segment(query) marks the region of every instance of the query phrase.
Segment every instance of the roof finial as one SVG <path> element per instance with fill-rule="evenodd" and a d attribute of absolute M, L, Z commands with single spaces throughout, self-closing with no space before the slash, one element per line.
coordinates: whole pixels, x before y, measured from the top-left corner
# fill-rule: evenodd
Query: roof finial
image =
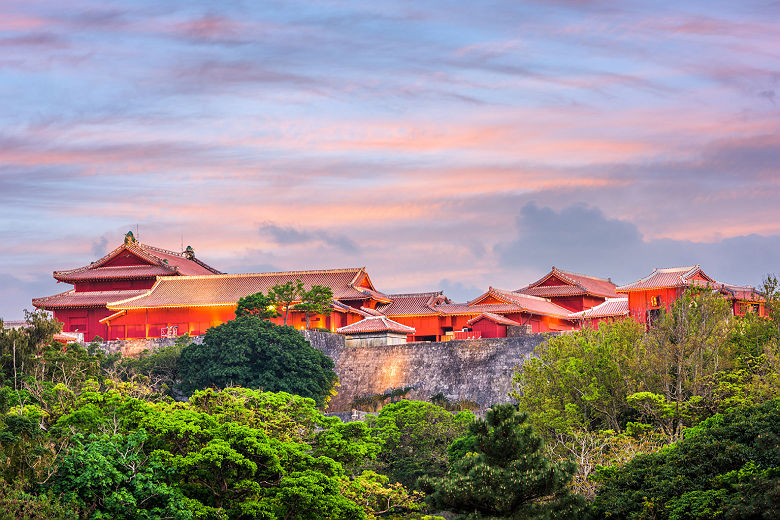
<path fill-rule="evenodd" d="M 195 255 L 194 250 L 192 246 L 188 245 L 184 252 L 184 256 L 188 259 L 190 260 L 194 259 Z"/>
<path fill-rule="evenodd" d="M 125 245 L 129 245 L 137 242 L 132 231 L 128 231 L 125 236 L 124 243 Z"/>

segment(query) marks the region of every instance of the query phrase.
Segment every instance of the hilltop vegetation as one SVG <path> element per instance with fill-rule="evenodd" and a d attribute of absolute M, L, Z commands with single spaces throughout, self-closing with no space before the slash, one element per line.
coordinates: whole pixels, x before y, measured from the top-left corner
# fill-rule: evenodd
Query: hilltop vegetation
<path fill-rule="evenodd" d="M 688 292 L 648 333 L 628 320 L 549 339 L 515 375 L 515 405 L 496 406 L 482 420 L 467 412 L 454 413 L 434 404 L 405 400 L 387 405 L 364 422 L 344 423 L 321 412 L 336 384 L 331 363 L 291 328 L 273 325 L 252 313 L 209 331 L 202 346 L 182 338 L 174 345 L 130 360 L 104 354 L 95 346 L 51 344 L 59 325 L 42 313 L 28 314 L 30 328 L 0 333 L 0 519 L 130 518 L 155 519 L 433 519 L 438 513 L 465 519 L 590 518 L 649 520 L 777 518 L 780 514 L 780 324 L 775 287 L 768 287 L 769 318 L 732 318 L 720 299 L 705 292 Z"/>

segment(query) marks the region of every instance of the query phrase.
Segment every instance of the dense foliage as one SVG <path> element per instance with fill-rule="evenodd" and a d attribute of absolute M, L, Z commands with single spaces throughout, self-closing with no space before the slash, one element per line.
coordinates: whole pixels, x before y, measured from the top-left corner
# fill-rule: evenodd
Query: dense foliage
<path fill-rule="evenodd" d="M 281 316 L 276 307 L 277 303 L 272 296 L 264 295 L 262 291 L 245 296 L 239 299 L 235 313 L 236 317 L 247 316 L 255 316 L 264 319 L 271 319 Z"/>
<path fill-rule="evenodd" d="M 538 356 L 527 361 L 515 376 L 516 390 L 512 395 L 545 438 L 550 455 L 571 458 L 579 465 L 574 489 L 592 499 L 598 490 L 598 483 L 590 477 L 598 467 L 623 464 L 639 453 L 653 451 L 681 438 L 684 431 L 705 419 L 732 407 L 756 404 L 780 396 L 780 344 L 776 317 L 760 318 L 751 314 L 741 318 L 732 317 L 725 301 L 716 292 L 691 290 L 685 293 L 668 312 L 657 319 L 649 331 L 630 320 L 602 324 L 597 328 L 551 338 L 537 349 Z M 776 299 L 769 295 L 770 307 Z"/>
<path fill-rule="evenodd" d="M 557 463 L 550 460 L 542 451 L 543 440 L 526 421 L 527 416 L 518 412 L 513 405 L 497 405 L 487 412 L 484 420 L 478 419 L 470 424 L 467 435 L 454 443 L 451 448 L 452 461 L 449 473 L 442 477 L 426 477 L 421 480 L 422 488 L 431 492 L 430 499 L 433 505 L 461 514 L 464 519 L 493 519 L 577 518 L 582 512 L 584 500 L 572 494 L 568 484 L 575 470 L 574 465 L 568 462 Z"/>
<path fill-rule="evenodd" d="M 685 433 L 684 439 L 659 452 L 639 455 L 620 468 L 613 467 L 602 470 L 598 476 L 604 483 L 593 505 L 593 518 L 680 520 L 738 519 L 748 518 L 773 519 L 780 517 L 780 400 L 773 400 L 754 407 L 735 408 L 721 415 L 715 415 Z"/>
<path fill-rule="evenodd" d="M 182 351 L 179 368 L 183 391 L 188 394 L 200 388 L 238 386 L 276 391 L 283 391 L 312 398 L 321 406 L 330 394 L 336 379 L 332 360 L 311 346 L 300 333 L 291 327 L 279 326 L 255 316 L 244 316 L 208 330 L 205 335 L 202 344 L 191 344 Z"/>
<path fill-rule="evenodd" d="M 457 438 L 464 434 L 468 425 L 475 417 L 469 412 L 460 412 L 455 414 L 428 402 L 404 400 L 384 407 L 376 417 L 370 417 L 367 422 L 372 428 L 372 434 L 382 441 L 382 447 L 375 461 L 375 466 L 378 471 L 409 488 L 416 488 L 417 480 L 422 476 L 442 476 L 446 473 L 448 457 L 447 448 Z"/>

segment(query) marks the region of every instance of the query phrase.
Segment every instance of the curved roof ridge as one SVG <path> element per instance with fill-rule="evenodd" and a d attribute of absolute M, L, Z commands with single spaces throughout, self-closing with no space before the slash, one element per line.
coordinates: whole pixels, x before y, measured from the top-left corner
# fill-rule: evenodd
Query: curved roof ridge
<path fill-rule="evenodd" d="M 505 295 L 511 298 L 515 298 L 519 297 L 550 302 L 552 301 L 548 298 L 520 293 L 514 292 L 514 291 L 497 288 L 491 286 L 489 288 L 489 292 L 496 293 L 500 295 Z"/>
<path fill-rule="evenodd" d="M 432 291 L 428 292 L 404 293 L 386 293 L 387 296 L 392 297 L 398 298 L 409 297 L 429 297 L 443 295 L 444 291 Z"/>
<path fill-rule="evenodd" d="M 224 278 L 256 277 L 258 276 L 289 275 L 319 273 L 334 273 L 358 271 L 365 268 L 343 268 L 341 269 L 331 269 L 309 270 L 287 271 L 270 272 L 248 273 L 224 273 L 209 275 L 194 275 L 183 277 L 160 277 L 161 280 L 169 281 L 174 280 Z"/>
<path fill-rule="evenodd" d="M 553 266 L 553 270 L 567 275 L 571 275 L 586 278 L 607 282 L 611 282 L 611 278 L 607 278 L 590 275 L 561 269 L 557 268 Z"/>

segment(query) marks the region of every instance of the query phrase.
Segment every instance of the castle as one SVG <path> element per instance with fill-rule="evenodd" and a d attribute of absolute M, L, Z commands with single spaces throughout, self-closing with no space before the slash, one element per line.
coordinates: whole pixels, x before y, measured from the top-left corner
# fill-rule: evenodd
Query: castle
<path fill-rule="evenodd" d="M 385 343 L 505 337 L 516 334 L 576 330 L 588 324 L 630 317 L 647 324 L 663 309 L 668 309 L 688 287 L 708 287 L 727 298 L 735 316 L 750 312 L 765 315 L 763 296 L 753 288 L 722 283 L 705 274 L 699 265 L 655 270 L 649 275 L 631 284 L 616 286 L 611 280 L 569 272 L 554 267 L 542 278 L 519 289 L 507 290 L 491 287 L 483 294 L 466 303 L 453 302 L 441 292 L 386 294 L 374 287 L 365 267 L 264 273 L 225 274 L 197 259 L 190 246 L 180 253 L 140 243 L 130 231 L 121 245 L 98 260 L 79 268 L 53 272 L 56 280 L 73 285 L 73 289 L 51 296 L 33 299 L 34 307 L 51 311 L 63 325 L 63 332 L 82 333 L 87 342 L 98 336 L 112 340 L 203 334 L 209 328 L 234 318 L 239 298 L 288 282 L 300 280 L 305 286 L 322 285 L 330 287 L 333 293 L 331 314 L 309 317 L 313 326 L 357 338 L 376 338 Z M 286 323 L 302 329 L 306 322 L 304 313 L 292 310 Z"/>

